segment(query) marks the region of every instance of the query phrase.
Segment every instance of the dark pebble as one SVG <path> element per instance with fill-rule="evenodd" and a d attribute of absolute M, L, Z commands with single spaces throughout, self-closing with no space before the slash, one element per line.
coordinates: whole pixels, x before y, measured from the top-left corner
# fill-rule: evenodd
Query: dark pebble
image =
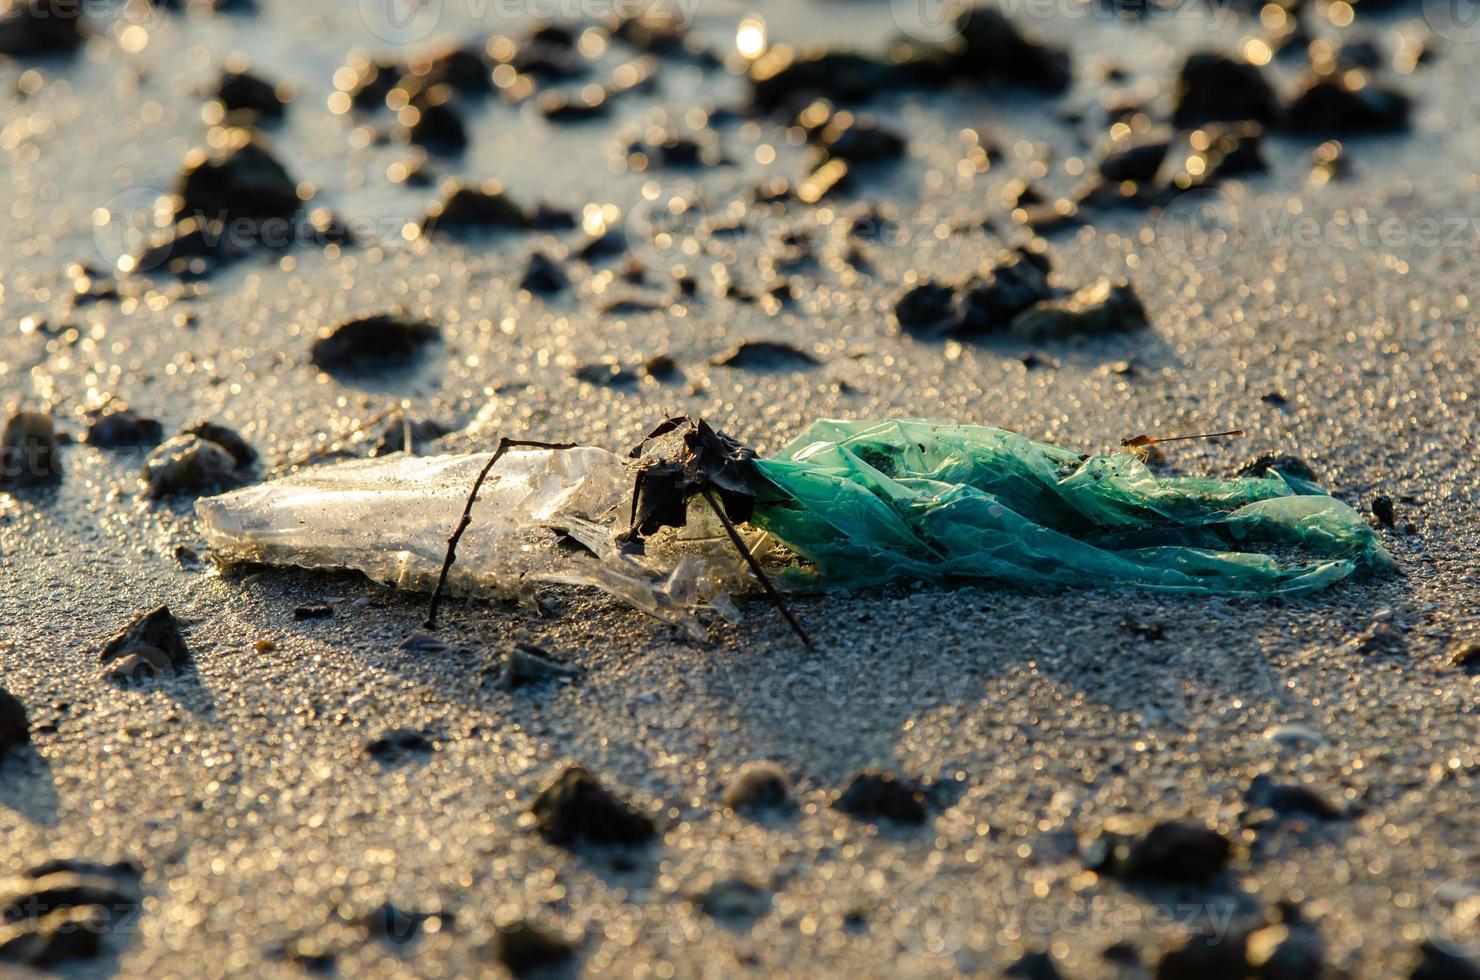
<path fill-rule="evenodd" d="M 1062 976 L 1056 965 L 1052 956 L 1047 951 L 1034 951 L 1024 955 L 1005 969 L 1003 976 L 1015 980 L 1059 980 Z"/>
<path fill-rule="evenodd" d="M 874 821 L 885 819 L 904 824 L 923 824 L 928 818 L 925 794 L 914 783 L 901 780 L 889 773 L 861 772 L 854 776 L 849 785 L 833 803 L 834 808 L 861 820 Z"/>
<path fill-rule="evenodd" d="M 78 49 L 92 32 L 90 20 L 82 14 L 85 7 L 81 0 L 21 0 L 6 4 L 0 15 L 0 56 L 41 56 L 66 54 Z"/>
<path fill-rule="evenodd" d="M 1275 120 L 1278 113 L 1278 99 L 1258 67 L 1243 60 L 1212 51 L 1201 51 L 1189 55 L 1179 73 L 1173 122 L 1180 128 L 1192 128 L 1207 122 L 1251 120 L 1267 124 Z"/>
<path fill-rule="evenodd" d="M 1326 135 L 1397 132 L 1408 128 L 1411 100 L 1406 95 L 1371 82 L 1360 88 L 1353 88 L 1340 77 L 1318 76 L 1311 78 L 1288 108 L 1283 119 L 1283 126 L 1289 131 Z"/>
<path fill-rule="evenodd" d="M 530 263 L 524 270 L 524 277 L 519 282 L 519 289 L 526 289 L 533 293 L 558 293 L 570 284 L 570 278 L 554 259 L 542 252 L 537 252 L 530 256 Z"/>
<path fill-rule="evenodd" d="M 51 913 L 29 915 L 13 925 L 0 927 L 0 962 L 18 963 L 39 969 L 47 970 L 71 961 L 94 959 L 101 953 L 101 937 L 107 927 L 107 914 L 95 906 L 81 906 L 74 908 L 65 908 Z"/>
<path fill-rule="evenodd" d="M 573 766 L 567 768 L 538 795 L 531 808 L 539 835 L 551 845 L 569 846 L 581 841 L 597 844 L 636 845 L 651 839 L 657 832 L 651 819 L 605 789 L 592 774 L 582 767 Z"/>
<path fill-rule="evenodd" d="M 439 339 L 438 327 L 428 322 L 407 320 L 388 313 L 345 321 L 331 328 L 314 342 L 310 351 L 310 359 L 315 366 L 330 372 L 382 369 L 405 364 L 425 346 Z"/>
<path fill-rule="evenodd" d="M 130 679 L 142 676 L 158 676 L 179 670 L 189 663 L 190 653 L 178 621 L 165 605 L 138 617 L 122 631 L 107 642 L 100 653 L 99 662 L 109 666 L 116 679 Z"/>
<path fill-rule="evenodd" d="M 51 415 L 38 412 L 21 411 L 10 417 L 0 435 L 0 485 L 36 483 L 52 480 L 61 475 L 61 462 L 58 438 Z"/>
<path fill-rule="evenodd" d="M 816 357 L 789 344 L 770 341 L 746 341 L 717 357 L 711 363 L 715 365 L 744 370 L 799 370 L 820 364 Z"/>
<path fill-rule="evenodd" d="M 1013 318 L 1009 326 L 1010 335 L 1024 340 L 1039 341 L 1140 331 L 1149 328 L 1149 323 L 1145 309 L 1130 283 L 1124 279 L 1101 281 L 1062 299 L 1044 300 Z"/>
<path fill-rule="evenodd" d="M 88 444 L 102 448 L 150 447 L 158 445 L 164 438 L 163 427 L 157 420 L 143 417 L 125 409 L 106 413 L 90 423 L 84 439 Z"/>
<path fill-rule="evenodd" d="M 391 902 L 387 902 L 361 917 L 360 922 L 369 937 L 395 946 L 405 945 L 412 942 L 421 935 L 424 925 L 431 919 L 443 919 L 447 917 L 430 913 L 403 910 Z"/>
<path fill-rule="evenodd" d="M 404 138 L 409 142 L 439 154 L 456 154 L 465 149 L 468 143 L 467 129 L 461 114 L 452 98 L 452 91 L 448 86 L 438 85 L 417 93 L 399 115 L 409 121 L 403 127 Z"/>
<path fill-rule="evenodd" d="M 562 937 L 540 929 L 526 921 L 521 920 L 498 928 L 492 941 L 490 951 L 494 959 L 501 964 L 515 977 L 524 977 L 567 962 L 575 955 L 575 948 Z"/>
<path fill-rule="evenodd" d="M 481 46 L 467 45 L 446 45 L 412 56 L 407 63 L 407 77 L 415 80 L 423 87 L 443 85 L 460 94 L 474 97 L 488 94 L 493 90 L 492 63 Z"/>
<path fill-rule="evenodd" d="M 1204 882 L 1223 870 L 1232 856 L 1232 843 L 1219 832 L 1202 825 L 1168 821 L 1154 825 L 1140 837 L 1129 836 L 1113 829 L 1105 831 L 1086 848 L 1086 862 L 1091 869 L 1111 877 L 1150 882 Z"/>
<path fill-rule="evenodd" d="M 638 374 L 614 360 L 607 359 L 578 366 L 573 372 L 576 380 L 589 384 L 607 387 L 624 387 L 637 384 L 640 380 Z"/>
<path fill-rule="evenodd" d="M 1051 269 L 1047 254 L 1020 249 L 1007 255 L 963 286 L 961 318 L 951 329 L 952 333 L 971 334 L 1005 330 L 1017 315 L 1039 303 L 1054 298 L 1056 291 L 1048 279 Z"/>
<path fill-rule="evenodd" d="M 171 438 L 157 447 L 146 459 L 141 470 L 141 478 L 147 486 L 148 494 L 153 499 L 184 495 L 197 495 L 240 482 L 245 473 L 227 449 L 216 442 L 193 435 L 183 434 Z"/>
<path fill-rule="evenodd" d="M 0 762 L 4 759 L 10 749 L 26 744 L 30 739 L 29 722 L 24 704 L 4 688 L 0 688 Z"/>
<path fill-rule="evenodd" d="M 1132 181 L 1141 184 L 1148 184 L 1155 179 L 1170 148 L 1170 141 L 1166 139 L 1155 139 L 1142 142 L 1125 141 L 1112 147 L 1102 158 L 1097 168 L 1102 179 L 1112 182 Z"/>
<path fill-rule="evenodd" d="M 1454 666 L 1473 674 L 1480 671 L 1480 640 L 1472 639 L 1458 641 L 1448 652 L 1449 662 Z"/>
<path fill-rule="evenodd" d="M 1384 495 L 1378 495 L 1373 498 L 1371 505 L 1371 512 L 1381 525 L 1391 528 L 1396 524 L 1395 504 L 1392 498 Z"/>
<path fill-rule="evenodd" d="M 783 769 L 775 763 L 767 761 L 756 761 L 745 764 L 726 786 L 723 793 L 723 802 L 729 809 L 736 810 L 780 807 L 789 799 L 791 788 L 790 780 Z"/>
<path fill-rule="evenodd" d="M 544 650 L 534 645 L 520 643 L 499 658 L 497 665 L 485 670 L 485 675 L 491 675 L 493 688 L 505 691 L 511 691 L 552 681 L 573 679 L 581 674 L 578 669 L 555 660 Z"/>
<path fill-rule="evenodd" d="M 679 367 L 675 358 L 666 354 L 659 354 L 648 358 L 643 364 L 643 371 L 649 377 L 659 381 L 669 380 L 676 377 L 679 373 Z"/>
<path fill-rule="evenodd" d="M 421 756 L 432 753 L 435 748 L 423 732 L 407 729 L 392 729 L 366 743 L 365 751 L 375 759 L 388 764 L 405 761 L 412 757 Z"/>
<path fill-rule="evenodd" d="M 913 334 L 938 334 L 953 329 L 962 320 L 956 287 L 934 281 L 927 281 L 911 288 L 896 302 L 895 317 L 902 330 Z"/>
<path fill-rule="evenodd" d="M 1245 980 L 1256 975 L 1249 967 L 1246 959 L 1244 934 L 1220 932 L 1190 936 L 1184 944 L 1165 953 L 1155 966 L 1153 975 L 1158 980 Z"/>
<path fill-rule="evenodd" d="M 212 442 L 226 450 L 238 468 L 249 467 L 256 463 L 259 457 L 255 449 L 236 431 L 226 426 L 207 420 L 202 420 L 182 430 L 184 435 L 193 435 Z"/>
<path fill-rule="evenodd" d="M 575 254 L 582 260 L 588 262 L 621 256 L 627 252 L 629 243 L 625 232 L 619 228 L 612 228 L 603 233 L 591 237 L 578 247 Z"/>
<path fill-rule="evenodd" d="M 293 611 L 294 619 L 300 621 L 333 618 L 334 614 L 334 608 L 326 603 L 310 603 L 297 606 Z"/>
<path fill-rule="evenodd" d="M 530 215 L 506 194 L 502 184 L 496 181 L 489 181 L 473 186 L 452 182 L 442 200 L 433 204 L 428 210 L 421 225 L 422 235 L 446 234 L 456 236 L 492 231 L 529 228 L 533 225 Z"/>
<path fill-rule="evenodd" d="M 207 222 L 247 223 L 248 228 L 236 229 L 244 234 L 260 234 L 263 219 L 287 219 L 302 207 L 297 185 L 286 169 L 254 135 L 245 130 L 233 130 L 225 149 L 209 151 L 196 149 L 187 160 L 176 189 L 180 201 L 176 218 L 198 217 Z"/>
<path fill-rule="evenodd" d="M 1020 31 L 1002 11 L 990 6 L 968 8 L 959 15 L 955 24 L 957 40 L 946 48 L 951 57 L 949 64 L 952 75 L 981 83 L 1010 85 L 1055 93 L 1067 90 L 1072 79 L 1071 63 L 1068 51 Z"/>
<path fill-rule="evenodd" d="M 1289 816 L 1306 816 L 1326 821 L 1343 819 L 1344 811 L 1304 785 L 1279 783 L 1265 773 L 1253 779 L 1245 798 L 1251 806 L 1271 809 L 1278 814 Z"/>
<path fill-rule="evenodd" d="M 224 71 L 218 83 L 215 97 L 227 111 L 251 113 L 265 119 L 281 119 L 285 112 L 286 101 L 277 85 L 247 71 L 228 71 Z"/>
<path fill-rule="evenodd" d="M 752 921 L 764 915 L 771 909 L 773 902 L 772 893 L 750 881 L 740 878 L 727 878 L 714 883 L 694 897 L 694 904 L 705 914 L 716 920 L 729 921 Z"/>
<path fill-rule="evenodd" d="M 1409 976 L 1409 980 L 1480 980 L 1480 962 L 1455 950 L 1447 949 L 1431 941 L 1426 941 L 1418 948 L 1418 960 Z"/>

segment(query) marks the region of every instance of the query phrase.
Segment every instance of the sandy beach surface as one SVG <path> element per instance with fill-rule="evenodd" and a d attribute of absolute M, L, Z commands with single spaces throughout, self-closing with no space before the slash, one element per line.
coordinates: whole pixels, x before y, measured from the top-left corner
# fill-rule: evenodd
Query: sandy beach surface
<path fill-rule="evenodd" d="M 1002 195 L 1015 178 L 1062 196 L 1098 156 L 1105 101 L 1117 92 L 1168 114 L 1173 76 L 1191 48 L 1235 49 L 1258 19 L 1202 7 L 1139 25 L 1077 7 L 1022 22 L 1072 49 L 1075 84 L 1063 96 L 970 90 L 881 92 L 868 109 L 909 139 L 908 157 L 819 206 L 760 218 L 687 260 L 698 294 L 656 311 L 601 311 L 612 299 L 675 294 L 670 254 L 639 246 L 649 285 L 624 283 L 621 260 L 577 261 L 580 229 L 429 242 L 405 236 L 440 191 L 389 181 L 386 168 L 413 155 L 375 119 L 331 111 L 334 71 L 356 47 L 394 54 L 513 29 L 493 5 L 445 4 L 432 32 L 389 45 L 354 4 L 263 0 L 256 15 L 105 10 L 97 35 L 70 59 L 0 61 L 0 409 L 44 409 L 69 434 L 59 481 L 0 492 L 0 684 L 27 706 L 32 739 L 0 760 L 0 872 L 10 890 L 50 859 L 134 863 L 138 905 L 103 935 L 99 951 L 55 966 L 65 976 L 465 976 L 505 972 L 500 929 L 522 921 L 571 946 L 551 976 L 996 976 L 1224 976 L 1163 958 L 1197 931 L 1235 937 L 1270 924 L 1326 971 L 1247 975 L 1408 977 L 1422 957 L 1480 955 L 1477 674 L 1452 652 L 1480 635 L 1477 316 L 1471 296 L 1480 254 L 1480 44 L 1437 32 L 1419 4 L 1316 29 L 1330 37 L 1433 41 L 1433 60 L 1387 82 L 1415 95 L 1410 133 L 1344 138 L 1351 174 L 1323 185 L 1310 180 L 1316 137 L 1270 134 L 1267 168 L 1207 191 L 1224 237 L 1205 249 L 1161 210 L 1108 209 L 1047 239 L 1056 274 L 1070 287 L 1127 275 L 1149 312 L 1150 330 L 1074 341 L 930 340 L 900 332 L 892 308 L 914 277 L 960 278 L 1025 239 Z M 187 497 L 150 500 L 138 476 L 147 451 L 82 444 L 90 413 L 121 402 L 173 433 L 204 417 L 240 431 L 272 474 L 398 408 L 451 430 L 432 451 L 488 449 L 502 435 L 626 448 L 666 414 L 699 414 L 766 453 L 816 418 L 907 416 L 996 425 L 1090 453 L 1144 431 L 1205 417 L 1247 436 L 1168 451 L 1169 472 L 1227 476 L 1261 453 L 1300 455 L 1334 494 L 1367 514 L 1375 496 L 1391 498 L 1396 522 L 1379 530 L 1402 573 L 1284 602 L 904 587 L 794 599 L 817 649 L 803 650 L 768 604 L 745 596 L 738 627 L 712 619 L 701 643 L 590 591 L 550 591 L 548 616 L 500 603 L 454 601 L 433 652 L 402 648 L 424 619 L 424 600 L 353 576 L 212 566 Z M 766 176 L 799 177 L 805 153 L 773 120 L 714 114 L 726 166 L 634 172 L 622 148 L 663 110 L 744 108 L 743 77 L 664 57 L 655 90 L 623 97 L 607 118 L 565 126 L 494 97 L 467 109 L 467 151 L 428 160 L 439 174 L 502 180 L 516 201 L 607 211 L 624 228 L 648 197 L 699 187 L 714 220 Z M 208 139 L 204 92 L 233 51 L 295 95 L 265 139 L 294 177 L 371 241 L 356 247 L 255 252 L 197 282 L 158 273 L 118 278 L 118 295 L 75 299 L 76 262 L 107 275 L 122 253 L 119 222 L 173 187 L 188 152 Z M 1091 872 L 1086 843 L 1126 819 L 1207 824 L 1233 843 L 1226 867 L 1201 881 L 1134 882 Z M 561 848 L 540 839 L 528 811 L 538 792 L 568 764 L 582 764 L 659 826 L 647 845 Z M 693 29 L 727 54 L 742 16 L 764 14 L 772 40 L 881 47 L 897 30 L 898 3 L 701 4 Z M 405 369 L 345 379 L 308 362 L 313 337 L 348 317 L 386 312 L 434 321 L 443 338 Z M 192 657 L 176 676 L 128 686 L 106 680 L 98 651 L 134 617 L 164 603 L 180 618 Z M 866 769 L 927 784 L 925 823 L 859 820 L 832 803 Z M 795 298 L 775 305 L 722 295 L 713 268 L 760 292 L 780 233 L 815 233 L 814 259 L 790 272 Z M 581 669 L 575 680 L 499 691 L 484 668 L 520 640 Z M 788 806 L 737 814 L 721 798 L 741 765 L 765 758 L 793 781 Z M 573 282 L 561 295 L 532 297 L 517 286 L 533 249 L 548 250 Z M 714 364 L 727 349 L 757 339 L 785 343 L 814 357 L 754 368 Z M 871 204 L 891 211 L 901 231 L 848 260 L 850 221 Z M 1249 797 L 1260 776 L 1330 803 L 1325 816 Z M 420 924 L 405 943 L 378 936 L 365 919 L 388 902 Z M 631 384 L 589 384 L 576 370 L 610 358 L 633 371 Z M 990 170 L 974 169 L 966 128 L 1002 148 Z M 378 756 L 367 747 L 400 729 L 422 741 Z M 1285 92 L 1300 65 L 1277 60 L 1264 71 Z M 658 379 L 640 365 L 666 353 L 677 370 Z"/>

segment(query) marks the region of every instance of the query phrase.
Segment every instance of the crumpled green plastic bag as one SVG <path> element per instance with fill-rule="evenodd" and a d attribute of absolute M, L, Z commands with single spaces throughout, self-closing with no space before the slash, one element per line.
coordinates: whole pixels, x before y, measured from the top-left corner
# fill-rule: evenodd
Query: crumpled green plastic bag
<path fill-rule="evenodd" d="M 1133 453 L 1081 456 L 998 428 L 905 421 L 820 421 L 814 423 L 777 457 L 755 461 L 769 487 L 761 487 L 752 524 L 771 532 L 818 568 L 823 584 L 850 588 L 911 579 L 943 584 L 977 581 L 1028 589 L 1127 586 L 1159 592 L 1243 596 L 1299 596 L 1359 574 L 1391 570 L 1394 563 L 1375 533 L 1352 508 L 1326 494 L 1316 485 L 1271 471 L 1268 475 L 1227 480 L 1157 476 Z"/>

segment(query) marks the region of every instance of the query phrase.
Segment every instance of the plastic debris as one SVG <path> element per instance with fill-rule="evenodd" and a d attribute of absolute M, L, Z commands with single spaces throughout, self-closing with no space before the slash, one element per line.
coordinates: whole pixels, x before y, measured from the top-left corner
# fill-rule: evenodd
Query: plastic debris
<path fill-rule="evenodd" d="M 823 584 L 856 587 L 903 580 L 949 583 L 976 580 L 1023 588 L 1131 586 L 1159 592 L 1261 596 L 1307 594 L 1362 572 L 1388 571 L 1393 563 L 1376 534 L 1351 507 L 1327 495 L 1312 483 L 1272 470 L 1264 476 L 1227 480 L 1157 476 L 1132 452 L 1086 457 L 1000 429 L 915 422 L 818 421 L 776 458 L 758 460 L 755 467 L 777 494 L 760 493 L 752 520 L 816 566 Z M 1303 552 L 1306 560 L 1287 564 L 1256 549 Z"/>
<path fill-rule="evenodd" d="M 449 580 L 452 590 L 528 598 L 536 582 L 595 586 L 662 620 L 699 632 L 696 610 L 710 607 L 734 619 L 727 594 L 745 583 L 747 572 L 704 494 L 717 495 L 730 519 L 750 533 L 744 544 L 755 559 L 798 556 L 788 573 L 794 588 L 850 588 L 913 580 L 947 585 L 974 582 L 1021 589 L 1130 586 L 1158 592 L 1252 596 L 1301 596 L 1360 573 L 1388 571 L 1393 562 L 1361 515 L 1299 475 L 1278 470 L 1226 480 L 1158 476 L 1133 452 L 1082 456 L 1002 429 L 908 421 L 817 421 L 776 458 L 761 458 L 699 422 L 681 436 L 672 420 L 632 458 L 590 447 L 505 452 L 481 492 Z M 457 525 L 469 491 L 490 453 L 438 457 L 392 456 L 336 463 L 197 502 L 204 535 L 220 557 L 231 560 L 321 568 L 353 568 L 398 587 L 429 591 L 441 571 L 448 535 Z M 673 448 L 681 437 L 694 455 L 682 463 Z M 644 487 L 634 507 L 634 483 Z"/>

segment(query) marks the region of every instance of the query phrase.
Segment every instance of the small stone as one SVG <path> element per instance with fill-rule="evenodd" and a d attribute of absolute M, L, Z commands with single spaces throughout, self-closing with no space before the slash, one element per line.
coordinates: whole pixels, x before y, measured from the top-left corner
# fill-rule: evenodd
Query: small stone
<path fill-rule="evenodd" d="M 543 252 L 535 252 L 530 256 L 524 276 L 519 287 L 535 294 L 552 294 L 564 290 L 569 284 L 568 277 L 562 268 L 551 258 Z"/>
<path fill-rule="evenodd" d="M 294 619 L 301 621 L 331 618 L 335 615 L 333 607 L 326 603 L 318 602 L 299 605 L 293 611 Z"/>
<path fill-rule="evenodd" d="M 40 56 L 66 54 L 77 50 L 92 32 L 91 21 L 85 16 L 83 0 L 16 0 L 0 7 L 0 56 Z"/>
<path fill-rule="evenodd" d="M 146 460 L 142 470 L 142 478 L 147 485 L 149 496 L 155 498 L 179 495 L 195 495 L 237 482 L 240 469 L 230 452 L 217 443 L 191 435 L 178 435 L 158 446 Z"/>
<path fill-rule="evenodd" d="M 397 947 L 413 942 L 421 933 L 424 925 L 430 920 L 444 918 L 438 915 L 401 909 L 391 902 L 387 902 L 361 917 L 360 922 L 369 937 Z"/>
<path fill-rule="evenodd" d="M 429 237 L 439 234 L 462 236 L 485 232 L 529 228 L 532 224 L 531 217 L 507 195 L 502 184 L 494 180 L 471 186 L 453 181 L 448 184 L 443 199 L 432 204 L 423 220 L 421 228 L 423 236 Z"/>
<path fill-rule="evenodd" d="M 753 920 L 764 916 L 772 907 L 772 896 L 769 891 L 750 881 L 740 878 L 728 878 L 712 884 L 693 897 L 693 902 L 705 914 L 717 920 Z"/>
<path fill-rule="evenodd" d="M 176 190 L 179 201 L 176 216 L 177 221 L 193 217 L 206 222 L 248 223 L 242 230 L 249 233 L 267 219 L 288 219 L 303 206 L 297 183 L 252 131 L 231 129 L 221 149 L 195 149 L 187 159 Z"/>
<path fill-rule="evenodd" d="M 614 359 L 606 359 L 578 366 L 573 372 L 576 379 L 587 384 L 609 387 L 623 387 L 637 384 L 640 380 L 637 374 Z"/>
<path fill-rule="evenodd" d="M 1252 975 L 1245 958 L 1245 939 L 1243 934 L 1217 932 L 1204 935 L 1193 935 L 1181 946 L 1168 951 L 1158 962 L 1154 970 L 1155 980 L 1245 980 Z"/>
<path fill-rule="evenodd" d="M 791 784 L 787 775 L 781 767 L 771 761 L 754 761 L 745 764 L 724 789 L 723 798 L 724 805 L 733 810 L 768 808 L 778 807 L 786 803 L 790 796 Z"/>
<path fill-rule="evenodd" d="M 190 658 L 190 652 L 177 620 L 166 606 L 161 606 L 136 618 L 122 631 L 107 642 L 100 653 L 99 659 L 105 666 L 133 655 L 161 670 L 177 670 L 186 666 Z"/>
<path fill-rule="evenodd" d="M 101 937 L 107 926 L 107 914 L 95 906 L 82 906 L 41 914 L 31 913 L 13 925 L 0 927 L 0 962 L 18 963 L 47 971 L 69 961 L 93 959 L 101 953 Z"/>
<path fill-rule="evenodd" d="M 1325 821 L 1342 819 L 1345 815 L 1342 810 L 1306 786 L 1279 783 L 1267 774 L 1262 774 L 1254 779 L 1246 795 L 1246 800 L 1251 806 L 1271 809 L 1279 814 L 1289 816 L 1308 816 Z"/>
<path fill-rule="evenodd" d="M 578 669 L 554 660 L 542 649 L 531 644 L 520 643 L 506 653 L 495 668 L 484 672 L 493 675 L 492 686 L 499 690 L 510 691 L 555 680 L 570 680 L 580 675 Z"/>
<path fill-rule="evenodd" d="M 1382 526 L 1391 528 L 1395 526 L 1396 520 L 1395 507 L 1393 499 L 1385 495 L 1377 495 L 1372 499 L 1371 510 L 1373 515 Z"/>
<path fill-rule="evenodd" d="M 1017 315 L 1009 325 L 1009 332 L 1020 339 L 1036 341 L 1139 331 L 1149 327 L 1146 311 L 1130 283 L 1126 279 L 1104 280 L 1084 288 L 1063 300 L 1046 300 Z"/>
<path fill-rule="evenodd" d="M 440 334 L 436 326 L 426 321 L 407 320 L 391 314 L 380 314 L 343 322 L 331 328 L 317 339 L 311 347 L 310 358 L 314 365 L 328 372 L 351 372 L 381 369 L 402 365 L 413 357 L 425 346 L 439 339 Z"/>
<path fill-rule="evenodd" d="M 151 447 L 158 445 L 163 439 L 163 426 L 156 420 L 142 417 L 128 410 L 118 410 L 101 415 L 89 425 L 85 438 L 88 444 L 102 448 Z"/>
<path fill-rule="evenodd" d="M 1475 673 L 1480 670 L 1480 639 L 1469 638 L 1458 641 L 1450 649 L 1448 655 L 1449 662 L 1454 666 L 1471 673 Z"/>
<path fill-rule="evenodd" d="M 1049 281 L 1051 266 L 1047 255 L 1025 249 L 1019 249 L 1007 254 L 964 285 L 960 320 L 950 331 L 962 335 L 1004 331 L 1017 315 L 1054 296 L 1056 292 Z"/>
<path fill-rule="evenodd" d="M 643 371 L 648 377 L 661 381 L 671 379 L 677 376 L 679 372 L 679 367 L 675 358 L 666 354 L 659 354 L 648 358 L 643 364 Z"/>
<path fill-rule="evenodd" d="M 287 99 L 279 87 L 245 70 L 226 70 L 222 75 L 217 85 L 216 98 L 228 112 L 246 112 L 271 120 L 282 119 Z"/>
<path fill-rule="evenodd" d="M 820 364 L 816 357 L 787 343 L 771 341 L 747 341 L 716 357 L 711 363 L 716 366 L 722 366 L 745 370 L 763 371 L 768 370 L 798 370 Z"/>
<path fill-rule="evenodd" d="M 1142 835 L 1134 836 L 1126 833 L 1121 821 L 1112 821 L 1085 849 L 1086 863 L 1091 869 L 1111 877 L 1152 882 L 1204 882 L 1223 870 L 1234 853 L 1228 837 L 1206 826 L 1172 821 L 1157 823 Z"/>
<path fill-rule="evenodd" d="M 416 631 L 409 636 L 399 645 L 400 649 L 412 652 L 425 653 L 439 653 L 448 650 L 448 644 L 431 634 L 423 631 Z"/>
<path fill-rule="evenodd" d="M 1378 620 L 1361 633 L 1353 637 L 1343 645 L 1343 650 L 1351 654 L 1366 656 L 1377 656 L 1400 655 L 1407 651 L 1407 641 L 1401 629 L 1390 622 Z"/>
<path fill-rule="evenodd" d="M 899 779 L 890 773 L 872 772 L 861 772 L 855 775 L 848 786 L 832 805 L 836 808 L 856 818 L 873 822 L 884 819 L 904 824 L 923 824 L 928 818 L 925 795 L 917 785 Z"/>
<path fill-rule="evenodd" d="M 114 659 L 109 666 L 106 673 L 109 680 L 119 683 L 140 682 L 169 676 L 176 672 L 167 655 L 153 647 L 136 647 L 129 652 Z"/>
<path fill-rule="evenodd" d="M 453 98 L 453 90 L 447 85 L 435 85 L 418 91 L 411 97 L 404 113 L 411 115 L 411 122 L 400 130 L 401 137 L 408 142 L 437 154 L 452 155 L 460 153 L 467 147 L 469 140 L 467 128 Z"/>
<path fill-rule="evenodd" d="M 527 921 L 521 920 L 498 928 L 491 943 L 491 953 L 514 977 L 525 977 L 549 967 L 557 966 L 570 960 L 575 954 L 575 948 L 561 936 L 540 929 Z"/>
<path fill-rule="evenodd" d="M 406 761 L 411 757 L 431 754 L 436 749 L 423 732 L 407 729 L 392 729 L 367 743 L 365 750 L 372 757 L 386 764 L 392 764 Z"/>
<path fill-rule="evenodd" d="M 58 437 L 51 416 L 43 413 L 23 411 L 11 416 L 0 435 L 0 485 L 36 483 L 52 480 L 61 475 L 61 464 Z"/>
<path fill-rule="evenodd" d="M 943 333 L 957 324 L 961 318 L 956 289 L 949 285 L 933 281 L 927 281 L 913 287 L 902 296 L 895 305 L 895 319 L 903 330 L 910 333 L 931 335 Z"/>
<path fill-rule="evenodd" d="M 1252 932 L 1247 936 L 1245 953 L 1248 965 L 1259 980 L 1304 980 L 1325 976 L 1324 961 L 1319 938 L 1312 929 L 1288 921 L 1269 924 Z"/>
<path fill-rule="evenodd" d="M 954 58 L 950 65 L 959 76 L 976 82 L 1010 85 L 1050 92 L 1061 92 L 1068 88 L 1072 78 L 1070 56 L 1067 50 L 1049 44 L 1018 29 L 1002 11 L 992 6 L 972 6 L 961 12 L 954 23 L 957 40 L 947 51 Z"/>
<path fill-rule="evenodd" d="M 1173 122 L 1178 128 L 1189 129 L 1208 122 L 1251 120 L 1267 124 L 1276 118 L 1279 100 L 1257 66 L 1215 51 L 1201 51 L 1189 55 L 1179 73 Z"/>
<path fill-rule="evenodd" d="M 614 844 L 633 845 L 645 842 L 657 833 L 651 819 L 605 789 L 592 774 L 582 767 L 573 766 L 567 768 L 538 795 L 531 808 L 538 833 L 548 843 L 567 847 L 582 841 L 597 844 Z"/>
<path fill-rule="evenodd" d="M 29 722 L 24 704 L 4 688 L 0 688 L 0 761 L 3 761 L 8 751 L 30 742 Z"/>
<path fill-rule="evenodd" d="M 1395 132 L 1408 129 L 1411 101 L 1407 95 L 1372 83 L 1354 87 L 1342 76 L 1312 76 L 1287 110 L 1283 122 L 1285 128 L 1291 131 L 1324 135 Z"/>
<path fill-rule="evenodd" d="M 1430 940 L 1421 944 L 1418 950 L 1418 961 L 1409 975 L 1409 980 L 1480 980 L 1480 962 L 1456 950 L 1445 948 Z"/>
<path fill-rule="evenodd" d="M 1004 976 L 1016 980 L 1061 980 L 1062 975 L 1058 969 L 1052 956 L 1047 951 L 1033 951 L 1024 955 L 1005 969 Z"/>
<path fill-rule="evenodd" d="M 1101 159 L 1098 169 L 1101 179 L 1116 184 L 1125 181 L 1131 181 L 1140 184 L 1150 184 L 1155 178 L 1172 145 L 1168 139 L 1155 139 L 1139 142 L 1126 141 L 1112 147 Z"/>
<path fill-rule="evenodd" d="M 184 435 L 193 435 L 216 444 L 226 450 L 238 468 L 250 467 L 258 461 L 258 455 L 255 449 L 236 431 L 226 426 L 210 421 L 200 421 L 182 430 Z"/>
<path fill-rule="evenodd" d="M 363 432 L 363 442 L 369 446 L 367 455 L 377 457 L 393 453 L 408 452 L 414 455 L 422 453 L 429 445 L 452 431 L 449 427 L 431 419 L 408 418 L 400 412 L 393 412 L 378 423 Z"/>

